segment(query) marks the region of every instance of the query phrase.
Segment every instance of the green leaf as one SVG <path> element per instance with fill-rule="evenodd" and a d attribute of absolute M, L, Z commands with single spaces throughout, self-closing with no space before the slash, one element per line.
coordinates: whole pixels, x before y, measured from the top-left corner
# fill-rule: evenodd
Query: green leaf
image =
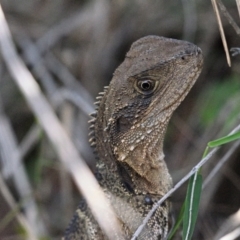
<path fill-rule="evenodd" d="M 167 240 L 171 240 L 174 236 L 181 224 L 183 220 L 183 216 L 185 208 L 185 201 L 184 204 L 182 206 L 176 222 L 175 223 L 171 231 L 168 236 Z"/>
<path fill-rule="evenodd" d="M 235 140 L 240 139 L 240 132 L 237 132 L 231 135 L 227 136 L 211 141 L 208 143 L 208 147 L 215 147 L 231 142 Z"/>
<path fill-rule="evenodd" d="M 187 194 L 185 202 L 185 209 L 183 219 L 183 239 L 186 240 L 190 240 L 192 236 L 194 229 L 198 213 L 200 199 L 202 187 L 202 177 L 201 175 L 198 171 L 195 175 L 190 178 L 188 186 Z"/>

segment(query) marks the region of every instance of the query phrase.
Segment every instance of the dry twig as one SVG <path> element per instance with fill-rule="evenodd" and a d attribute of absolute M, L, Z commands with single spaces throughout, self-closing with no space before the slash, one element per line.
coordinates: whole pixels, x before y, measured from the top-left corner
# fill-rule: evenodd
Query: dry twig
<path fill-rule="evenodd" d="M 36 202 L 33 196 L 33 192 L 26 172 L 22 162 L 21 155 L 17 145 L 17 141 L 12 128 L 9 120 L 1 108 L 1 103 L 0 105 L 0 148 L 1 150 L 0 154 L 2 161 L 2 171 L 5 179 L 12 177 L 14 184 L 22 202 L 22 207 L 25 212 L 27 221 L 31 227 L 33 232 L 38 236 L 43 236 L 47 233 L 45 225 L 40 217 Z"/>
<path fill-rule="evenodd" d="M 24 228 L 28 235 L 27 240 L 38 240 L 38 238 L 32 227 L 29 223 L 29 222 L 25 217 L 23 214 L 18 211 L 15 210 L 18 209 L 18 206 L 11 194 L 7 186 L 6 185 L 2 176 L 0 172 L 0 190 L 2 194 L 6 201 L 13 211 L 16 211 L 16 217 L 21 226 Z"/>
<path fill-rule="evenodd" d="M 216 1 L 217 0 L 212 0 L 212 4 L 217 18 L 219 28 L 221 37 L 222 39 L 223 44 L 227 60 L 229 66 L 231 66 L 231 61 L 229 53 L 226 39 L 224 31 L 222 24 L 222 23 L 218 7 Z"/>

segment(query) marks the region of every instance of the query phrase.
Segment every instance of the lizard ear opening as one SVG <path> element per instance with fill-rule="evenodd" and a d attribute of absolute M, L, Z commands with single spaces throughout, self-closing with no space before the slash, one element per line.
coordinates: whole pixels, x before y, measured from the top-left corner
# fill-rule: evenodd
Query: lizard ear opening
<path fill-rule="evenodd" d="M 130 121 L 126 116 L 122 115 L 124 116 L 121 116 L 117 119 L 116 124 L 116 129 L 117 133 L 123 133 L 127 131 L 131 126 L 131 121 L 130 123 L 131 119 Z"/>

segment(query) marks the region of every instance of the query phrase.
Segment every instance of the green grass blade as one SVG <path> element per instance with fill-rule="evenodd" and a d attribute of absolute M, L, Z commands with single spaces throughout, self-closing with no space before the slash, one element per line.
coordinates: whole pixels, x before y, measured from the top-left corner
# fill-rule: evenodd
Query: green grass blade
<path fill-rule="evenodd" d="M 185 208 L 185 201 L 184 204 L 182 206 L 176 222 L 175 223 L 171 231 L 168 236 L 167 240 L 172 240 L 175 234 L 179 228 L 183 220 L 183 216 Z"/>
<path fill-rule="evenodd" d="M 208 147 L 215 147 L 231 142 L 235 140 L 240 139 L 240 132 L 237 132 L 231 135 L 220 138 L 213 141 L 211 141 L 208 143 Z"/>
<path fill-rule="evenodd" d="M 202 188 L 202 178 L 201 174 L 197 173 L 195 175 L 191 177 L 188 186 L 187 194 L 185 202 L 185 209 L 183 219 L 183 239 L 186 240 L 190 240 L 192 236 L 194 229 L 198 213 L 200 199 Z"/>

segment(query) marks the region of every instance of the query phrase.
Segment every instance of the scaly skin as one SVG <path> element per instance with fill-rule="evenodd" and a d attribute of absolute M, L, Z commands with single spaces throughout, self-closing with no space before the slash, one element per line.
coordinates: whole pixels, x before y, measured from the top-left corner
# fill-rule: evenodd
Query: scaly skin
<path fill-rule="evenodd" d="M 90 143 L 94 147 L 98 157 L 97 166 L 97 176 L 100 184 L 112 204 L 126 239 L 130 239 L 133 234 L 155 202 L 163 196 L 172 187 L 172 180 L 164 160 L 163 147 L 163 141 L 168 123 L 172 114 L 188 93 L 198 77 L 202 69 L 203 59 L 200 48 L 188 42 L 156 36 L 148 36 L 138 40 L 133 44 L 124 61 L 116 70 L 109 86 L 105 88 L 104 92 L 99 94 L 97 105 L 97 111 L 93 116 L 91 123 Z M 92 239 L 107 239 L 94 219 L 86 203 L 82 202 L 65 234 L 65 240 Z M 138 238 L 147 240 L 164 239 L 168 231 L 169 202 L 167 201 L 158 208 Z"/>

